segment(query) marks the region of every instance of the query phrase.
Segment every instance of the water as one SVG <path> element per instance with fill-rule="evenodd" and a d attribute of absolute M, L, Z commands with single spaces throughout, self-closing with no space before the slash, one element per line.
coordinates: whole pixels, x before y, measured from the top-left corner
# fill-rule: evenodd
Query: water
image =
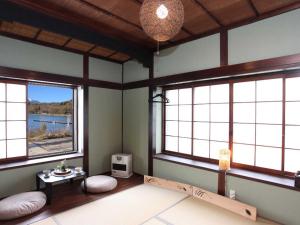
<path fill-rule="evenodd" d="M 72 116 L 70 115 L 61 115 L 57 116 L 53 115 L 33 114 L 29 114 L 28 120 L 29 122 L 29 130 L 33 129 L 35 130 L 40 128 L 43 123 L 47 125 L 47 130 L 48 132 L 52 132 L 60 130 L 68 130 L 72 132 Z M 61 122 L 65 123 L 66 124 L 56 123 L 54 122 L 56 121 Z M 50 121 L 48 122 L 38 122 L 40 121 Z"/>

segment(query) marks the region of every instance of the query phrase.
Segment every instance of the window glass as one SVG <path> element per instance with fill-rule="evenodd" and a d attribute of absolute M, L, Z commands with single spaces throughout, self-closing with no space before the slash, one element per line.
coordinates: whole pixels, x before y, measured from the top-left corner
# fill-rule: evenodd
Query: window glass
<path fill-rule="evenodd" d="M 261 80 L 257 81 L 257 94 L 256 92 L 257 97 L 256 100 L 259 101 L 282 101 L 282 80 L 281 78 L 279 79 Z"/>
<path fill-rule="evenodd" d="M 26 102 L 26 85 L 18 84 L 7 84 L 7 94 L 6 92 L 7 97 L 7 101 L 10 102 Z"/>
<path fill-rule="evenodd" d="M 166 150 L 171 151 L 178 152 L 178 137 L 174 137 L 166 136 L 165 141 L 165 148 Z"/>
<path fill-rule="evenodd" d="M 169 90 L 167 91 L 166 92 L 166 96 L 169 100 L 169 103 L 166 103 L 170 105 L 178 104 L 178 90 Z"/>
<path fill-rule="evenodd" d="M 203 105 L 194 105 L 194 121 L 206 121 L 206 122 L 210 120 L 209 117 L 210 119 L 209 110 L 209 105 L 207 104 Z"/>
<path fill-rule="evenodd" d="M 235 144 L 233 146 L 233 162 L 243 164 L 250 165 L 254 165 L 255 153 L 255 146 L 253 145 Z"/>
<path fill-rule="evenodd" d="M 253 81 L 251 82 L 247 82 L 235 83 L 234 86 L 234 102 L 255 102 L 255 82 Z"/>
<path fill-rule="evenodd" d="M 179 136 L 182 137 L 186 137 L 191 138 L 192 136 L 192 123 L 190 122 L 181 122 L 180 120 L 179 125 Z"/>
<path fill-rule="evenodd" d="M 278 124 L 282 124 L 282 102 L 266 102 L 262 103 L 257 103 L 257 117 L 256 122 L 259 123 Z"/>
<path fill-rule="evenodd" d="M 295 173 L 295 172 L 300 170 L 300 165 L 299 161 L 300 157 L 300 150 L 288 149 L 286 149 L 285 152 L 285 171 Z"/>
<path fill-rule="evenodd" d="M 17 157 L 26 156 L 26 150 L 27 146 L 26 143 L 26 139 L 16 139 L 14 140 L 8 140 L 7 143 L 7 157 L 10 158 Z"/>
<path fill-rule="evenodd" d="M 234 132 L 233 137 L 233 142 L 237 143 L 248 144 L 255 144 L 255 124 L 234 124 L 233 128 Z"/>
<path fill-rule="evenodd" d="M 205 158 L 209 158 L 209 141 L 203 140 L 197 140 L 195 139 L 193 144 L 194 150 L 193 149 L 194 156 L 205 157 Z"/>
<path fill-rule="evenodd" d="M 74 115 L 74 106 L 73 102 L 74 96 L 74 92 L 73 88 L 63 86 L 45 85 L 30 83 L 28 86 L 28 95 L 29 99 L 28 108 L 28 120 L 29 136 L 28 140 L 29 150 L 29 156 L 37 156 L 53 154 L 59 154 L 69 152 L 76 151 L 77 147 L 73 141 L 77 138 L 75 136 L 74 121 L 73 119 Z"/>
<path fill-rule="evenodd" d="M 296 77 L 294 78 L 290 78 L 286 79 L 286 101 L 300 101 L 300 89 L 299 91 L 300 83 L 300 77 Z"/>
<path fill-rule="evenodd" d="M 191 154 L 192 150 L 191 152 L 191 139 L 187 138 L 179 138 L 179 152 L 185 154 Z"/>
<path fill-rule="evenodd" d="M 194 122 L 194 138 L 199 139 L 204 139 L 209 140 L 210 130 L 210 124 L 206 122 Z"/>
<path fill-rule="evenodd" d="M 211 91 L 210 102 L 213 103 L 228 103 L 229 101 L 229 85 L 227 84 L 223 84 L 219 85 L 215 85 L 211 86 Z"/>
<path fill-rule="evenodd" d="M 186 89 L 180 89 L 179 92 L 179 104 L 192 104 L 192 89 L 190 88 Z"/>
<path fill-rule="evenodd" d="M 194 104 L 198 104 L 209 103 L 210 101 L 210 96 L 209 98 L 210 94 L 209 95 L 210 91 L 210 87 L 208 86 L 204 86 L 202 87 L 198 87 L 194 88 Z"/>
<path fill-rule="evenodd" d="M 293 173 L 300 169 L 300 143 L 299 139 L 300 129 L 300 77 L 290 78 L 259 79 L 255 81 L 250 81 L 234 80 L 227 84 L 223 84 L 203 86 L 166 91 L 167 95 L 172 97 L 177 105 L 173 106 L 166 105 L 165 131 L 166 135 L 173 135 L 173 139 L 168 136 L 165 137 L 165 150 L 170 149 L 177 152 L 212 159 L 218 159 L 220 149 L 229 148 L 229 140 L 232 147 L 232 162 L 249 166 L 272 169 L 283 173 L 284 171 Z M 229 102 L 229 96 L 232 92 L 232 102 Z M 177 122 L 169 122 L 170 118 Z M 282 164 L 285 168 L 282 172 Z M 229 136 L 232 132 L 232 138 Z M 228 129 L 232 127 L 232 131 Z"/>
<path fill-rule="evenodd" d="M 256 166 L 272 169 L 276 170 L 280 170 L 281 168 L 281 148 L 277 148 L 267 147 L 256 146 Z"/>

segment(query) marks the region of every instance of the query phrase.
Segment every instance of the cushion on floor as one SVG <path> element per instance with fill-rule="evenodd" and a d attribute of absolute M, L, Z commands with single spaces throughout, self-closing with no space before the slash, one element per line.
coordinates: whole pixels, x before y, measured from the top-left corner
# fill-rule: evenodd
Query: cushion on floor
<path fill-rule="evenodd" d="M 98 193 L 110 191 L 114 189 L 117 185 L 117 181 L 115 178 L 108 176 L 102 175 L 98 175 L 96 176 L 92 176 L 86 179 L 86 184 L 87 192 L 94 193 Z M 83 189 L 84 182 L 82 182 L 82 187 Z"/>
<path fill-rule="evenodd" d="M 11 196 L 4 199 L 0 201 L 0 220 L 6 220 L 18 218 L 27 215 L 31 214 L 41 209 L 46 203 L 46 195 L 42 192 L 35 191 L 33 192 L 27 192 L 14 195 Z"/>

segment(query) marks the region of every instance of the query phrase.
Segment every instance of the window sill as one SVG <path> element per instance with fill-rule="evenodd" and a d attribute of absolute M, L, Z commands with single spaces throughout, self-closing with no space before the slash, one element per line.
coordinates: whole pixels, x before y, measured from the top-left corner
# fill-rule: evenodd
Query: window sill
<path fill-rule="evenodd" d="M 298 191 L 300 191 L 300 188 L 295 187 L 294 184 L 294 179 L 283 177 L 274 176 L 251 171 L 233 168 L 233 169 L 229 170 L 226 174 L 227 175 L 249 180 L 263 183 L 276 186 L 293 190 Z M 178 164 L 187 166 L 200 169 L 206 170 L 218 173 L 220 172 L 218 165 L 210 163 L 197 161 L 176 156 L 173 156 L 165 154 L 157 154 L 153 156 L 154 159 L 171 162 Z"/>
<path fill-rule="evenodd" d="M 66 159 L 71 159 L 82 158 L 84 154 L 80 153 L 74 153 L 72 154 L 68 154 L 64 155 L 54 156 L 42 158 L 31 159 L 23 161 L 0 164 L 0 171 L 5 170 L 24 167 L 36 165 L 48 163 L 59 161 Z"/>

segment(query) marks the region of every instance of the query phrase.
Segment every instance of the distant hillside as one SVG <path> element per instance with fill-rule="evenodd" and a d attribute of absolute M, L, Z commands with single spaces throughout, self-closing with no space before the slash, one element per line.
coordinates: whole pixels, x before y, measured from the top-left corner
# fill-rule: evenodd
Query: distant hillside
<path fill-rule="evenodd" d="M 59 103 L 41 103 L 35 100 L 29 102 L 28 109 L 30 114 L 59 114 L 61 115 L 72 114 L 72 100 Z"/>

